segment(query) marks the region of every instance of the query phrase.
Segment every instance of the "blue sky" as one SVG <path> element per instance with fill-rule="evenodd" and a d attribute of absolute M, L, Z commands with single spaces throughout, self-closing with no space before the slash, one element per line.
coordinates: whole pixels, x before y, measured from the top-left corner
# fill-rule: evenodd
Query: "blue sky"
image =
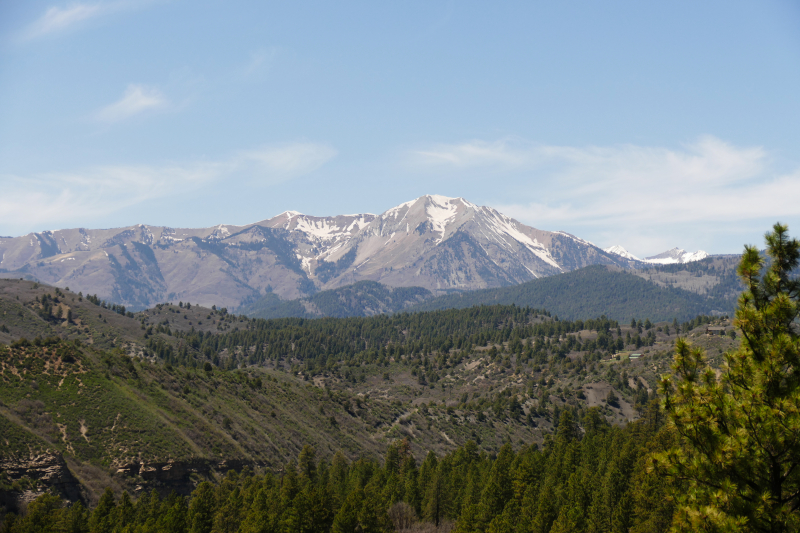
<path fill-rule="evenodd" d="M 457 196 L 495 208 L 539 229 L 568 231 L 604 247 L 619 243 L 641 257 L 675 246 L 734 254 L 746 243 L 762 244 L 762 235 L 777 219 L 789 224 L 793 234 L 800 234 L 800 6 L 790 1 L 708 2 L 240 2 L 110 0 L 98 2 L 0 1 L 0 236 L 70 227 L 118 227 L 136 223 L 191 227 L 254 222 L 290 209 L 316 215 L 381 211 L 426 193 Z"/>

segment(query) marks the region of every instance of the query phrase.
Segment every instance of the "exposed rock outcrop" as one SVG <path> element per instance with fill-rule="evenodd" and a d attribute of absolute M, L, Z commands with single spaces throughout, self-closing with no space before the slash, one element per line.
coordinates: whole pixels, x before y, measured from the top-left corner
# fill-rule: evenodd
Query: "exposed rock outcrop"
<path fill-rule="evenodd" d="M 246 467 L 256 466 L 250 462 L 243 460 L 224 460 L 193 459 L 181 461 L 172 461 L 156 463 L 133 463 L 120 467 L 115 473 L 126 478 L 139 478 L 140 482 L 136 487 L 137 491 L 154 488 L 159 491 L 167 493 L 173 491 L 182 495 L 189 495 L 199 479 L 207 478 L 214 473 L 225 473 L 230 470 L 239 471 Z"/>
<path fill-rule="evenodd" d="M 20 489 L 0 490 L 0 503 L 6 510 L 16 512 L 40 495 L 49 490 L 72 502 L 82 500 L 81 485 L 70 471 L 61 454 L 53 452 L 47 452 L 26 457 L 14 456 L 6 456 L 0 457 L 0 470 L 10 482 L 20 482 Z"/>

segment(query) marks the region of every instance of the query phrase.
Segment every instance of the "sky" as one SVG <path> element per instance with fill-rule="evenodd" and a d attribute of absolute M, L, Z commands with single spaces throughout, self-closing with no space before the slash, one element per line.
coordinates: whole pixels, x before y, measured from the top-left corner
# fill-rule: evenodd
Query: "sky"
<path fill-rule="evenodd" d="M 763 246 L 763 234 L 778 220 L 800 236 L 800 3 L 793 1 L 572 1 L 238 2 L 164 0 L 48 1 L 0 0 L 0 236 L 75 227 L 106 228 L 138 224 L 193 227 L 256 222 L 290 209 L 317 216 L 367 212 L 378 213 L 424 194 L 442 194 L 489 206 L 538 229 L 567 231 L 604 248 L 618 244 L 641 257 L 677 247 L 714 253 L 740 253 L 745 243 Z"/>

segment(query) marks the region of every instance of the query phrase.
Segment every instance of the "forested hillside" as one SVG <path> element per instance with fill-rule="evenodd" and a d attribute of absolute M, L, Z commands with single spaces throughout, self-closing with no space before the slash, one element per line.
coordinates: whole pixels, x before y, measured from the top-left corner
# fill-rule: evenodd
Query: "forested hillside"
<path fill-rule="evenodd" d="M 95 502 L 106 485 L 118 493 L 155 487 L 187 494 L 197 481 L 231 467 L 275 470 L 297 455 L 305 444 L 314 446 L 319 457 L 329 459 L 339 451 L 352 462 L 361 457 L 380 457 L 392 442 L 407 437 L 412 455 L 420 462 L 430 450 L 443 456 L 473 439 L 482 453 L 497 454 L 505 442 L 542 444 L 558 427 L 561 413 L 570 409 L 579 419 L 593 406 L 609 424 L 637 420 L 651 399 L 659 373 L 667 369 L 671 347 L 679 331 L 720 352 L 738 342 L 729 336 L 705 337 L 702 332 L 711 319 L 703 316 L 686 323 L 655 323 L 645 318 L 622 324 L 604 317 L 575 321 L 560 320 L 543 309 L 495 306 L 354 318 L 256 320 L 186 303 L 164 305 L 136 314 L 97 298 L 20 280 L 4 280 L 0 286 L 0 339 L 10 344 L 0 346 L 0 418 L 7 440 L 0 456 L 6 476 L 2 491 L 13 500 L 50 486 L 44 467 L 25 467 L 37 453 L 85 492 L 86 502 Z M 732 331 L 726 321 L 715 319 L 715 323 Z M 627 357 L 636 349 L 639 358 Z"/>
<path fill-rule="evenodd" d="M 432 293 L 419 287 L 393 288 L 374 282 L 364 281 L 297 300 L 283 300 L 270 293 L 238 309 L 239 313 L 258 318 L 300 317 L 304 318 L 364 316 L 405 311 L 425 311 L 486 305 L 515 305 L 547 309 L 563 318 L 584 319 L 604 314 L 617 320 L 627 320 L 632 316 L 647 316 L 654 320 L 686 320 L 700 314 L 731 314 L 742 286 L 735 272 L 736 256 L 716 256 L 687 264 L 651 266 L 640 270 L 601 266 L 592 266 L 507 287 L 453 293 L 435 298 Z"/>
<path fill-rule="evenodd" d="M 719 292 L 711 290 L 708 295 L 669 286 L 665 283 L 660 286 L 645 280 L 651 270 L 635 271 L 620 270 L 598 265 L 509 287 L 481 290 L 443 296 L 413 306 L 407 311 L 426 311 L 449 308 L 465 308 L 477 305 L 514 305 L 545 308 L 562 318 L 577 319 L 604 314 L 611 318 L 622 321 L 634 316 L 646 316 L 658 321 L 677 319 L 683 321 L 700 314 L 732 314 L 738 292 L 731 290 L 729 283 Z M 674 265 L 670 267 L 657 267 L 653 272 L 685 269 L 687 265 Z"/>
<path fill-rule="evenodd" d="M 237 308 L 237 312 L 251 317 L 268 319 L 273 318 L 296 317 L 306 318 L 368 316 L 399 312 L 415 304 L 433 297 L 431 292 L 421 287 L 391 287 L 372 281 L 362 281 L 354 284 L 330 290 L 319 292 L 308 298 L 284 301 L 271 293 L 247 305 Z"/>
<path fill-rule="evenodd" d="M 134 505 L 126 492 L 116 502 L 113 492 L 107 490 L 92 513 L 79 504 L 62 510 L 58 498 L 45 496 L 33 503 L 25 519 L 9 520 L 4 531 L 11 533 L 30 531 L 32 527 L 78 532 L 139 530 L 178 533 L 201 531 L 267 531 L 352 532 L 407 531 L 424 526 L 430 531 L 531 531 L 574 532 L 579 531 L 656 533 L 668 530 L 674 510 L 662 481 L 647 474 L 645 458 L 653 451 L 663 450 L 674 443 L 674 437 L 663 429 L 655 404 L 643 420 L 623 428 L 610 426 L 596 408 L 586 412 L 579 426 L 573 411 L 564 411 L 557 424 L 557 430 L 540 445 L 503 445 L 496 454 L 486 454 L 472 440 L 444 455 L 429 453 L 421 461 L 415 458 L 406 439 L 389 445 L 381 462 L 369 457 L 350 462 L 341 454 L 320 460 L 312 447 L 306 447 L 277 474 L 228 473 L 218 484 L 200 483 L 188 500 L 176 496 L 162 497 L 155 491 L 143 494 Z"/>

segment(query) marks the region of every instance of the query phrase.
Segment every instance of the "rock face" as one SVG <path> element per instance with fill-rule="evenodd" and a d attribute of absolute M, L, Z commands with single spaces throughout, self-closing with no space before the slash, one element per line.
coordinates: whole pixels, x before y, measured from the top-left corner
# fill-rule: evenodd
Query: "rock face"
<path fill-rule="evenodd" d="M 0 491 L 0 505 L 4 506 L 8 511 L 18 512 L 25 505 L 46 491 L 51 490 L 65 499 L 72 502 L 82 500 L 82 493 L 80 484 L 70 471 L 61 455 L 57 453 L 43 453 L 26 457 L 18 457 L 14 456 L 0 457 L 0 472 L 4 473 L 12 482 L 22 480 L 26 478 L 32 482 L 33 487 L 28 486 L 22 490 Z"/>
<path fill-rule="evenodd" d="M 563 232 L 550 232 L 529 227 L 488 207 L 478 206 L 463 199 L 434 196 L 419 197 L 378 215 L 367 214 L 315 217 L 289 211 L 267 220 L 245 226 L 222 225 L 199 229 L 182 229 L 141 225 L 115 229 L 93 230 L 81 228 L 29 234 L 18 238 L 0 238 L 0 277 L 32 277 L 45 283 L 93 294 L 136 310 L 166 301 L 182 301 L 233 308 L 271 292 L 283 299 L 299 298 L 366 279 L 394 287 L 421 286 L 436 293 L 506 286 L 594 264 L 630 266 L 626 258 L 602 250 L 588 242 Z"/>
<path fill-rule="evenodd" d="M 224 474 L 231 470 L 239 471 L 246 467 L 254 466 L 251 462 L 240 460 L 224 460 L 214 461 L 206 459 L 194 459 L 185 461 L 171 461 L 160 463 L 135 463 L 123 466 L 118 469 L 115 474 L 130 478 L 138 478 L 143 482 L 135 488 L 138 490 L 155 489 L 167 494 L 173 491 L 181 495 L 188 495 L 195 489 L 197 478 L 206 478 L 213 472 Z"/>
<path fill-rule="evenodd" d="M 86 491 L 70 471 L 62 456 L 57 453 L 45 453 L 28 457 L 0 457 L 0 471 L 12 482 L 22 481 L 19 489 L 0 491 L 0 506 L 7 512 L 19 512 L 34 499 L 48 491 L 52 492 L 71 502 L 85 501 Z M 125 485 L 134 485 L 136 492 L 156 489 L 165 496 L 174 491 L 181 495 L 189 495 L 200 479 L 207 479 L 214 473 L 224 474 L 231 470 L 240 471 L 246 467 L 257 467 L 249 461 L 233 459 L 226 460 L 192 459 L 183 461 L 171 461 L 159 463 L 134 463 L 120 467 L 115 473 Z"/>

